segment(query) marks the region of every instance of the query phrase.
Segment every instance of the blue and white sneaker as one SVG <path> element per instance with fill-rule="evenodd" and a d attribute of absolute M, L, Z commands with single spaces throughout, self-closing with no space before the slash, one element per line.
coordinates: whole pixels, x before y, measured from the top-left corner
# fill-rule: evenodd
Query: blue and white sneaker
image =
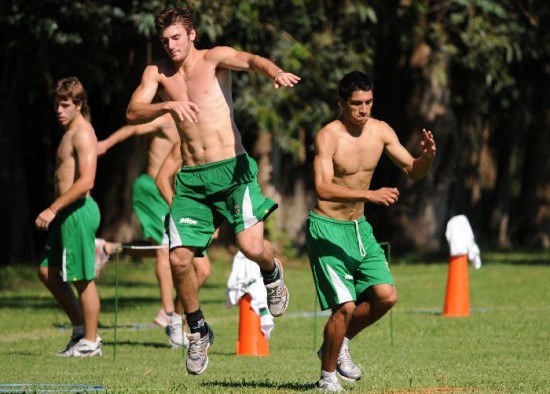
<path fill-rule="evenodd" d="M 102 342 L 100 337 L 98 336 L 95 343 L 87 340 L 83 338 L 74 346 L 70 350 L 67 356 L 72 357 L 85 357 L 102 356 Z"/>
<path fill-rule="evenodd" d="M 357 381 L 361 379 L 362 373 L 361 369 L 352 361 L 348 345 L 343 343 L 338 356 L 337 363 L 337 372 L 340 377 L 344 380 L 349 382 L 353 382 Z M 322 360 L 323 352 L 323 344 L 317 353 L 320 360 Z"/>

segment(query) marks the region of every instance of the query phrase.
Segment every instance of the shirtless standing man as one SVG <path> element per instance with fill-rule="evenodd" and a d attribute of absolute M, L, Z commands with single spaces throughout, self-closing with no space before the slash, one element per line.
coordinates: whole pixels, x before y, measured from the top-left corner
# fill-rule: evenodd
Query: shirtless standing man
<path fill-rule="evenodd" d="M 77 78 L 71 77 L 58 81 L 55 92 L 55 107 L 58 120 L 64 131 L 56 156 L 55 187 L 56 197 L 52 204 L 38 215 L 35 222 L 37 229 L 45 231 L 50 229 L 50 234 L 42 256 L 38 274 L 40 279 L 51 293 L 69 318 L 73 327 L 71 338 L 65 349 L 58 352 L 58 356 L 74 356 L 78 357 L 101 356 L 101 339 L 97 334 L 100 305 L 100 300 L 94 280 L 95 270 L 95 235 L 100 223 L 100 214 L 98 206 L 90 194 L 95 181 L 97 158 L 96 147 L 97 141 L 94 129 L 86 118 L 89 113 L 85 89 Z M 73 284 L 79 296 L 79 303 L 75 296 L 69 282 Z"/>
<path fill-rule="evenodd" d="M 358 333 L 381 318 L 397 301 L 397 291 L 383 251 L 373 235 L 372 228 L 364 216 L 364 203 L 370 203 L 388 206 L 397 202 L 399 195 L 398 189 L 385 187 L 377 190 L 369 190 L 374 171 L 382 154 L 386 153 L 395 164 L 412 180 L 419 180 L 428 173 L 436 152 L 436 145 L 431 131 L 423 130 L 420 145 L 422 155 L 415 159 L 401 144 L 394 130 L 386 123 L 370 116 L 373 104 L 373 89 L 369 76 L 360 72 L 351 72 L 343 77 L 339 86 L 339 104 L 342 116 L 320 129 L 315 138 L 314 179 L 318 197 L 317 204 L 309 214 L 308 221 L 307 247 L 314 280 L 321 308 L 333 311 L 324 329 L 324 342 L 318 354 L 321 359 L 321 378 L 316 385 L 318 389 L 326 391 L 342 391 L 336 372 L 345 380 L 354 381 L 361 379 L 361 371 L 351 360 L 348 344 Z"/>
<path fill-rule="evenodd" d="M 197 280 L 192 263 L 193 256 L 207 247 L 213 233 L 223 220 L 227 220 L 235 231 L 237 245 L 244 255 L 259 264 L 267 288 L 270 311 L 275 316 L 282 316 L 288 304 L 288 292 L 284 284 L 281 263 L 275 259 L 272 244 L 264 239 L 264 220 L 276 207 L 275 203 L 262 195 L 256 179 L 258 165 L 246 153 L 242 143 L 240 133 L 234 121 L 231 85 L 231 71 L 253 71 L 271 78 L 275 88 L 293 86 L 300 80 L 296 75 L 286 72 L 266 58 L 221 46 L 199 51 L 194 45 L 197 35 L 192 12 L 184 7 L 166 10 L 157 15 L 155 21 L 156 29 L 162 44 L 170 59 L 157 61 L 145 68 L 140 84 L 133 94 L 127 112 L 127 118 L 130 124 L 145 123 L 168 113 L 174 118 L 180 135 L 183 167 L 177 175 L 176 194 L 173 200 L 170 216 L 170 261 L 177 292 L 183 304 L 190 331 L 186 365 L 187 371 L 192 374 L 201 374 L 206 370 L 208 363 L 207 351 L 214 338 L 200 308 Z M 164 101 L 160 103 L 151 103 L 157 92 Z"/>
<path fill-rule="evenodd" d="M 155 323 L 165 329 L 173 349 L 186 344 L 186 339 L 183 333 L 182 307 L 180 302 L 174 302 L 174 286 L 169 261 L 168 238 L 165 228 L 165 218 L 169 212 L 169 205 L 164 201 L 155 184 L 155 179 L 158 174 L 164 160 L 173 146 L 180 143 L 180 137 L 171 115 L 167 114 L 153 120 L 148 123 L 136 125 L 126 125 L 117 130 L 104 140 L 98 142 L 98 155 L 103 155 L 115 145 L 133 136 L 145 135 L 149 137 L 147 152 L 147 159 L 146 172 L 138 177 L 135 181 L 132 188 L 132 200 L 134 210 L 140 222 L 144 237 L 150 240 L 157 245 L 165 245 L 166 248 L 155 249 L 156 264 L 155 269 L 160 291 L 161 303 L 161 308 L 154 319 Z M 194 268 L 203 279 L 202 284 L 210 274 L 210 262 L 207 255 L 193 260 Z"/>

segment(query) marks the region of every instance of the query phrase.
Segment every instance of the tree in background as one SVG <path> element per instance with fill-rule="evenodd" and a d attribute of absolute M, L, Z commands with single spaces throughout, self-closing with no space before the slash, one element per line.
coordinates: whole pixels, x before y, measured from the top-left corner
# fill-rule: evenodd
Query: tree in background
<path fill-rule="evenodd" d="M 411 185 L 388 163 L 381 162 L 372 186 L 400 186 L 403 199 L 392 209 L 367 208 L 367 214 L 379 230 L 378 238 L 406 248 L 432 251 L 446 246 L 442 231 L 450 215 L 466 213 L 483 244 L 500 247 L 535 245 L 550 248 L 550 170 L 547 158 L 550 147 L 549 49 L 550 4 L 540 0 L 459 0 L 453 1 L 403 0 L 362 2 L 317 0 L 195 1 L 188 2 L 196 11 L 202 48 L 222 43 L 270 57 L 303 78 L 296 91 L 273 91 L 269 80 L 253 74 L 239 73 L 234 82 L 236 113 L 249 151 L 258 159 L 262 184 L 282 205 L 269 230 L 278 234 L 282 247 L 302 248 L 304 219 L 315 198 L 311 182 L 312 133 L 337 114 L 333 112 L 337 81 L 348 71 L 358 68 L 372 75 L 375 86 L 375 116 L 392 124 L 408 148 L 416 145 L 420 128 L 426 125 L 435 131 L 438 142 L 438 157 L 431 175 L 420 184 Z M 44 240 L 33 228 L 32 219 L 51 194 L 52 157 L 60 135 L 51 106 L 49 93 L 56 79 L 76 74 L 87 86 L 92 110 L 92 122 L 100 139 L 125 123 L 125 106 L 145 64 L 161 54 L 153 27 L 153 14 L 177 1 L 6 0 L 0 3 L 0 90 L 0 219 L 0 265 L 19 260 L 33 261 Z M 121 241 L 135 240 L 139 227 L 131 214 L 130 185 L 145 164 L 143 144 L 136 140 L 119 145 L 108 157 L 100 159 L 94 196 L 102 208 L 102 236 Z M 410 188 L 422 188 L 422 195 Z"/>

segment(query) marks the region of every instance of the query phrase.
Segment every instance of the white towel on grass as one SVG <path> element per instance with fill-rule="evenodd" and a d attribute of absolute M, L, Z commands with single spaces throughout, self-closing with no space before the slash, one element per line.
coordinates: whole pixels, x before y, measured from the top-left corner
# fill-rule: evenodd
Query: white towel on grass
<path fill-rule="evenodd" d="M 477 269 L 481 268 L 480 250 L 478 246 L 475 242 L 474 235 L 468 220 L 465 215 L 458 215 L 450 219 L 447 224 L 445 236 L 449 244 L 451 256 L 455 256 L 468 255 L 468 259 L 476 270 Z"/>
<path fill-rule="evenodd" d="M 248 293 L 251 298 L 251 306 L 255 313 L 260 316 L 260 328 L 266 339 L 270 339 L 270 334 L 274 326 L 274 321 L 273 317 L 269 312 L 267 304 L 267 293 L 259 267 L 256 263 L 246 258 L 240 251 L 234 256 L 232 269 L 227 282 L 226 301 L 226 307 L 230 308 L 234 305 L 238 304 L 241 297 Z"/>

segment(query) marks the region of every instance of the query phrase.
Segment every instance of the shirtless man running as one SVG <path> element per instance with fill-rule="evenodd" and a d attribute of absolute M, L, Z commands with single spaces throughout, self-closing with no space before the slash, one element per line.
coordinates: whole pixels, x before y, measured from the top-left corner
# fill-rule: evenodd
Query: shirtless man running
<path fill-rule="evenodd" d="M 223 220 L 228 220 L 236 235 L 236 243 L 245 256 L 259 264 L 267 290 L 269 309 L 273 316 L 281 316 L 288 306 L 288 292 L 283 280 L 282 265 L 275 258 L 272 244 L 264 239 L 264 219 L 277 207 L 273 201 L 263 196 L 256 179 L 258 165 L 246 154 L 238 128 L 234 121 L 231 85 L 231 71 L 253 71 L 264 75 L 272 80 L 275 88 L 293 86 L 300 81 L 298 76 L 284 71 L 269 59 L 223 46 L 200 50 L 195 47 L 197 34 L 191 10 L 184 8 L 167 9 L 157 15 L 155 20 L 156 30 L 169 59 L 157 61 L 145 68 L 141 82 L 133 94 L 127 110 L 127 120 L 132 124 L 148 122 L 167 113 L 174 117 L 181 139 L 182 170 L 177 174 L 176 193 L 172 204 L 170 216 L 170 259 L 176 290 L 183 304 L 190 331 L 186 367 L 189 374 L 202 374 L 208 366 L 207 350 L 215 338 L 200 309 L 197 280 L 192 263 L 193 256 L 207 247 L 213 233 Z M 164 101 L 160 103 L 151 103 L 157 92 Z"/>

